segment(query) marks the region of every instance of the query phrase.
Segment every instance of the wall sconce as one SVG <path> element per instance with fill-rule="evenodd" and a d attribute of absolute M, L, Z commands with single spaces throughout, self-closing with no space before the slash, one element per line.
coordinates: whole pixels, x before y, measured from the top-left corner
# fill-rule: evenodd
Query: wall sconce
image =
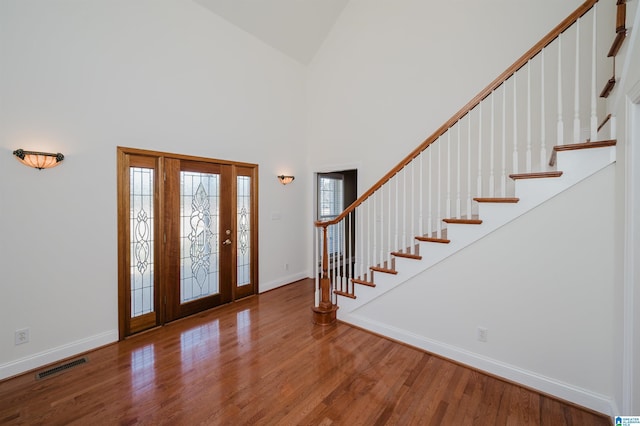
<path fill-rule="evenodd" d="M 51 153 L 27 151 L 19 149 L 12 152 L 19 160 L 21 162 L 26 165 L 40 170 L 57 166 L 64 159 L 64 155 L 60 153 Z"/>
<path fill-rule="evenodd" d="M 292 176 L 279 175 L 277 177 L 283 185 L 286 185 L 292 182 L 295 178 L 296 177 Z"/>

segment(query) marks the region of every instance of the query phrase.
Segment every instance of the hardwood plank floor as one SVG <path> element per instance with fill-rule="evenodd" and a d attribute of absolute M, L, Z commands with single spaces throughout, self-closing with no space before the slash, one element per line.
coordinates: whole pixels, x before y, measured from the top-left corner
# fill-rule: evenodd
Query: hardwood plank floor
<path fill-rule="evenodd" d="M 0 382 L 0 424 L 93 425 L 199 425 L 484 425 L 610 425 L 609 419 L 488 376 L 410 347 L 396 343 L 344 324 L 325 328 L 311 324 L 313 282 L 306 280 L 188 318 L 89 353 L 90 362 L 38 381 L 32 373 Z"/>

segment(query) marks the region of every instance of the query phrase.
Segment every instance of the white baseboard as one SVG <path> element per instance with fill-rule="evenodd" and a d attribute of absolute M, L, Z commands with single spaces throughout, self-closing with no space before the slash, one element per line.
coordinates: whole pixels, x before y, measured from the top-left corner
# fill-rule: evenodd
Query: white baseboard
<path fill-rule="evenodd" d="M 276 280 L 265 283 L 260 282 L 259 287 L 259 293 L 263 293 L 270 290 L 289 284 L 296 281 L 310 277 L 311 275 L 308 274 L 308 272 L 301 272 L 287 276 L 281 277 Z"/>
<path fill-rule="evenodd" d="M 457 347 L 419 335 L 355 314 L 346 314 L 339 319 L 345 322 L 404 343 L 451 360 L 522 385 L 524 386 L 612 417 L 618 412 L 615 402 L 612 398 L 548 377 Z"/>
<path fill-rule="evenodd" d="M 118 330 L 111 330 L 61 346 L 0 365 L 0 380 L 15 376 L 56 362 L 61 360 L 75 356 L 108 344 L 118 341 Z"/>

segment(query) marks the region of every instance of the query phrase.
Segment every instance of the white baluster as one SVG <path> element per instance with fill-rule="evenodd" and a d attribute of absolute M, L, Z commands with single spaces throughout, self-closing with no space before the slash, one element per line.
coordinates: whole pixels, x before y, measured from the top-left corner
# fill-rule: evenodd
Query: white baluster
<path fill-rule="evenodd" d="M 544 169 L 547 159 L 546 136 L 546 128 L 545 105 L 545 48 L 541 52 L 541 119 L 541 139 L 540 162 L 540 167 Z"/>
<path fill-rule="evenodd" d="M 432 164 L 432 158 L 434 147 L 432 145 L 428 147 L 427 157 L 428 161 L 428 197 L 427 216 L 428 214 L 427 223 L 427 236 L 432 238 L 433 228 L 433 207 L 432 196 L 433 192 L 432 175 L 433 171 Z"/>
<path fill-rule="evenodd" d="M 502 156 L 501 160 L 502 164 L 501 170 L 501 196 L 506 198 L 506 133 L 506 82 L 502 84 Z"/>
<path fill-rule="evenodd" d="M 531 116 L 531 61 L 528 61 L 527 64 L 527 139 L 526 156 L 526 172 L 530 173 L 532 169 L 532 155 L 531 151 L 532 139 Z"/>
<path fill-rule="evenodd" d="M 596 141 L 598 138 L 597 133 L 598 131 L 597 112 L 596 81 L 596 45 L 597 29 L 596 31 L 597 23 L 597 2 L 593 7 L 593 20 L 592 43 L 592 49 L 591 84 L 591 102 L 590 137 L 590 141 Z"/>
<path fill-rule="evenodd" d="M 491 96 L 491 106 L 490 129 L 490 165 L 489 188 L 489 197 L 495 197 L 495 185 L 494 166 L 495 136 L 495 94 L 493 91 L 490 96 Z"/>
<path fill-rule="evenodd" d="M 467 148 L 467 193 L 466 214 L 467 218 L 471 218 L 472 214 L 472 189 L 471 178 L 472 174 L 471 167 L 471 133 L 472 135 L 471 128 L 472 125 L 471 118 L 472 111 L 469 111 L 468 115 Z"/>
<path fill-rule="evenodd" d="M 442 194 L 442 173 L 441 150 L 441 142 L 438 138 L 436 142 L 438 144 L 437 151 L 437 165 L 438 169 L 437 178 L 437 211 L 436 220 L 437 234 L 438 238 L 442 238 L 442 210 L 441 206 Z"/>
<path fill-rule="evenodd" d="M 387 236 L 389 244 L 389 252 L 397 250 L 397 242 L 392 240 L 392 219 L 391 221 L 392 215 L 392 188 L 394 176 L 384 185 L 388 187 L 388 208 L 387 231 Z"/>
<path fill-rule="evenodd" d="M 367 200 L 367 236 L 369 236 L 369 241 L 367 241 L 367 263 L 366 267 L 368 276 L 371 282 L 371 272 L 369 267 L 374 265 L 375 263 L 372 257 L 372 247 L 374 244 L 374 240 L 375 239 L 371 240 L 372 231 L 371 218 L 371 205 L 372 197 L 370 196 Z"/>
<path fill-rule="evenodd" d="M 451 218 L 451 158 L 451 128 L 447 132 L 447 195 L 445 208 L 447 209 L 445 214 L 446 218 Z"/>
<path fill-rule="evenodd" d="M 400 216 L 399 212 L 400 200 L 400 177 L 397 172 L 393 178 L 396 182 L 396 203 L 395 201 L 396 208 L 396 225 L 395 245 L 397 249 L 400 245 Z"/>
<path fill-rule="evenodd" d="M 478 197 L 482 197 L 482 131 L 483 127 L 482 118 L 482 102 L 480 102 L 478 106 L 479 110 L 478 138 L 478 167 L 477 184 L 477 188 L 476 192 Z"/>
<path fill-rule="evenodd" d="M 379 228 L 380 236 L 380 260 L 381 264 L 390 257 L 390 250 L 385 250 L 386 247 L 384 239 L 384 225 L 385 221 L 384 208 L 384 189 L 387 185 L 383 185 L 379 190 L 380 200 L 380 230 Z"/>
<path fill-rule="evenodd" d="M 411 226 L 408 240 L 408 244 L 407 248 L 409 253 L 413 253 L 413 246 L 414 248 L 413 239 L 415 236 L 415 198 L 416 200 L 415 191 L 415 157 L 411 163 Z"/>
<path fill-rule="evenodd" d="M 517 106 L 517 73 L 514 73 L 513 76 L 513 150 L 512 165 L 514 174 L 518 173 L 518 165 L 519 161 L 518 156 L 518 135 Z"/>
<path fill-rule="evenodd" d="M 580 143 L 580 87 L 579 83 L 580 77 L 580 20 L 576 20 L 576 38 L 575 61 L 575 74 L 574 79 L 575 83 L 574 88 L 574 109 L 573 132 L 573 143 Z"/>
<path fill-rule="evenodd" d="M 457 123 L 457 173 L 456 182 L 457 186 L 456 205 L 456 217 L 461 219 L 461 129 L 462 126 L 460 120 Z"/>
<path fill-rule="evenodd" d="M 356 247 L 356 255 L 359 261 L 358 264 L 358 270 L 360 273 L 360 278 L 364 280 L 364 273 L 365 269 L 364 262 L 365 264 L 364 247 L 364 234 L 365 236 L 364 227 L 364 214 L 365 210 L 364 208 L 364 204 L 361 204 L 357 210 L 360 217 L 356 216 L 356 225 L 358 228 L 358 233 L 360 236 L 360 247 Z"/>
<path fill-rule="evenodd" d="M 353 255 L 352 251 L 353 241 L 352 243 L 353 222 L 353 218 L 354 210 L 347 215 L 347 234 L 345 240 L 346 240 L 347 248 L 345 252 L 346 256 L 346 280 L 347 292 L 353 294 L 353 290 L 351 282 L 352 274 Z"/>
<path fill-rule="evenodd" d="M 390 185 L 390 181 L 387 181 L 381 189 L 381 209 L 385 212 L 384 219 L 381 223 L 381 234 L 386 237 L 385 242 L 384 248 L 383 248 L 388 260 L 391 261 L 391 252 L 394 250 L 392 242 L 389 236 L 389 227 L 388 225 L 391 221 L 391 217 L 386 215 L 389 213 L 389 206 L 385 207 L 385 200 L 390 198 L 391 189 Z M 385 192 L 383 191 L 386 190 L 387 194 L 386 199 L 384 196 Z"/>
<path fill-rule="evenodd" d="M 563 111 L 563 96 L 562 89 L 563 91 L 562 78 L 562 33 L 558 37 L 558 55 L 557 84 L 557 94 L 558 92 L 557 103 L 558 116 L 557 123 L 557 138 L 556 145 L 564 145 L 564 134 Z"/>
<path fill-rule="evenodd" d="M 423 182 L 424 178 L 423 173 L 424 149 L 419 155 L 420 159 L 419 176 L 419 206 L 420 204 L 419 210 L 419 226 L 418 235 L 422 236 L 424 229 L 424 210 L 423 199 L 424 187 Z"/>
<path fill-rule="evenodd" d="M 406 173 L 406 167 L 402 168 L 403 182 L 403 200 L 402 207 L 403 205 L 402 218 L 402 242 L 401 247 L 406 249 L 407 245 L 407 220 L 408 214 L 407 216 L 408 200 L 407 182 Z"/>
<path fill-rule="evenodd" d="M 617 138 L 616 133 L 616 116 L 612 115 L 611 116 L 609 121 L 610 129 L 610 138 L 611 140 L 615 140 Z"/>

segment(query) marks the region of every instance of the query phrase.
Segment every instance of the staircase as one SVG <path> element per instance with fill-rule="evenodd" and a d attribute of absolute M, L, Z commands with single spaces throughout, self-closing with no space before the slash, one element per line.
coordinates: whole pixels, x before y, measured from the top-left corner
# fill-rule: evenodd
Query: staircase
<path fill-rule="evenodd" d="M 442 261 L 564 191 L 615 162 L 615 139 L 574 145 L 557 146 L 553 149 L 557 170 L 535 173 L 512 174 L 510 178 L 515 182 L 515 196 L 503 198 L 474 198 L 478 214 L 472 219 L 444 218 L 443 222 L 447 223 L 446 238 L 415 236 L 416 244 L 412 254 L 408 250 L 392 253 L 391 268 L 372 267 L 368 277 L 369 281 L 353 279 L 355 286 L 353 294 L 337 290 L 339 309 L 336 314 L 339 319 L 350 322 L 349 314 L 365 304 Z"/>
<path fill-rule="evenodd" d="M 314 320 L 317 324 L 330 324 L 337 318 L 348 321 L 348 314 L 489 234 L 615 161 L 615 117 L 606 114 L 606 98 L 615 84 L 615 74 L 607 80 L 601 77 L 608 74 L 610 56 L 614 60 L 626 33 L 624 18 L 625 1 L 617 1 L 616 10 L 598 10 L 598 0 L 589 0 L 583 4 L 437 130 L 393 169 L 335 219 L 317 223 L 317 287 Z M 598 38 L 615 35 L 614 42 L 608 52 L 602 48 Z M 595 87 L 606 80 L 605 89 L 598 95 Z"/>

